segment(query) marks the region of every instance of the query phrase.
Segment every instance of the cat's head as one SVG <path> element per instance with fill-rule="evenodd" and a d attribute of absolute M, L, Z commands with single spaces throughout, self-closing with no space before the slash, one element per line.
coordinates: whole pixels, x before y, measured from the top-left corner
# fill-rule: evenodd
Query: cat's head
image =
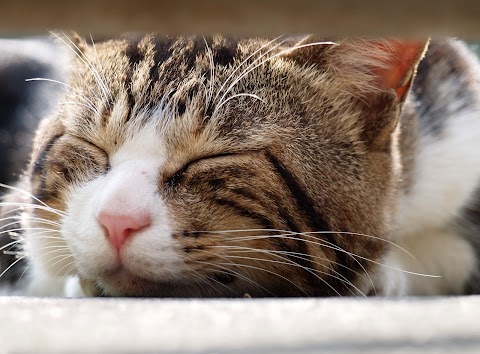
<path fill-rule="evenodd" d="M 313 38 L 283 40 L 186 37 L 127 36 L 91 45 L 78 42 L 70 82 L 63 102 L 55 114 L 42 122 L 37 134 L 30 167 L 31 187 L 37 206 L 25 215 L 31 229 L 25 245 L 32 261 L 53 275 L 78 274 L 84 283 L 92 284 L 106 295 L 177 296 L 308 296 L 361 294 L 370 291 L 376 262 L 380 262 L 388 244 L 380 238 L 386 238 L 401 168 L 398 154 L 399 114 L 425 44 L 417 42 L 353 40 L 321 43 Z M 36 235 L 36 227 L 52 229 Z"/>

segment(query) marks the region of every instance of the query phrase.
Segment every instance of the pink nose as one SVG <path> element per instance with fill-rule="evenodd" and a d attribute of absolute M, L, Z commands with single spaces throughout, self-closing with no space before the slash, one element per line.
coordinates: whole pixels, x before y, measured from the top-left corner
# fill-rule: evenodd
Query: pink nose
<path fill-rule="evenodd" d="M 151 223 L 151 215 L 147 212 L 140 212 L 128 214 L 118 213 L 101 210 L 98 214 L 97 218 L 99 222 L 106 230 L 107 235 L 115 249 L 120 252 L 127 239 L 133 235 L 137 231 L 150 225 Z"/>

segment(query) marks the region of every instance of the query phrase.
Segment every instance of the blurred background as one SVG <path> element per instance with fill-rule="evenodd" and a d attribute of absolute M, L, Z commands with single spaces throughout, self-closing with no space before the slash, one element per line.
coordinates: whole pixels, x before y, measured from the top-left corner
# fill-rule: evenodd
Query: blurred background
<path fill-rule="evenodd" d="M 61 90 L 61 86 L 52 82 L 43 82 L 39 81 L 27 82 L 27 79 L 40 77 L 55 80 L 65 80 L 65 74 L 63 70 L 67 67 L 66 62 L 62 60 L 64 51 L 48 36 L 38 37 L 0 39 L 0 176 L 0 183 L 12 183 L 24 169 L 29 153 L 34 131 L 40 119 L 48 115 L 50 110 L 55 106 L 57 97 Z"/>

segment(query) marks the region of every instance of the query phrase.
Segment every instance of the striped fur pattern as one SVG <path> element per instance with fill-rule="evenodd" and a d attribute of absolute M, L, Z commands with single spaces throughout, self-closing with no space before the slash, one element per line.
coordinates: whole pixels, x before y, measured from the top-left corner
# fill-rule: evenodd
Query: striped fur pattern
<path fill-rule="evenodd" d="M 128 35 L 91 44 L 79 39 L 60 38 L 73 50 L 71 77 L 63 102 L 52 116 L 45 118 L 37 132 L 27 178 L 21 188 L 33 194 L 32 204 L 23 215 L 24 249 L 30 263 L 28 292 L 35 294 L 56 294 L 68 277 L 78 278 L 82 292 L 88 295 L 125 296 L 226 297 L 244 296 L 329 296 L 422 293 L 422 286 L 410 286 L 408 272 L 434 274 L 436 269 L 418 269 L 403 262 L 416 248 L 410 249 L 409 237 L 423 229 L 402 232 L 403 226 L 413 220 L 399 208 L 407 208 L 420 166 L 408 153 L 418 154 L 424 147 L 420 135 L 440 139 L 450 111 L 437 114 L 435 95 L 430 95 L 429 71 L 437 51 L 459 44 L 449 41 L 432 45 L 433 53 L 422 62 L 413 95 L 406 98 L 417 66 L 424 52 L 425 42 L 344 40 L 332 44 L 309 37 L 268 39 L 211 37 L 159 37 L 152 35 Z M 153 211 L 153 223 L 130 240 L 122 250 L 120 264 L 95 216 L 100 204 L 117 203 L 134 212 L 139 205 Z M 452 292 L 460 292 L 468 285 L 476 263 L 473 257 L 465 278 Z M 477 105 L 476 86 L 465 103 L 470 111 Z M 463 75 L 462 65 L 454 64 L 459 78 Z M 453 95 L 467 96 L 450 86 Z"/>

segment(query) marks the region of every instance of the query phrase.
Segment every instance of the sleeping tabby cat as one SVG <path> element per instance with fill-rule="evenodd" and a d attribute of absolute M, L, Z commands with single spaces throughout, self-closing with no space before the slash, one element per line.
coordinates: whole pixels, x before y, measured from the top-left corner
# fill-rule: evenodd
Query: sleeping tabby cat
<path fill-rule="evenodd" d="M 36 295 L 70 295 L 208 297 L 323 296 L 475 293 L 480 289 L 480 207 L 477 189 L 480 185 L 480 95 L 478 63 L 462 42 L 450 40 L 426 41 L 374 40 L 355 39 L 326 42 L 313 37 L 281 37 L 276 39 L 208 37 L 157 37 L 153 35 L 128 35 L 91 44 L 79 39 L 60 38 L 72 50 L 71 71 L 62 104 L 38 127 L 28 170 L 4 203 L 4 230 L 17 235 L 7 248 L 21 243 L 18 256 L 27 258 L 27 266 L 18 286 L 22 293 Z M 22 205 L 21 226 L 17 224 L 18 207 Z"/>

